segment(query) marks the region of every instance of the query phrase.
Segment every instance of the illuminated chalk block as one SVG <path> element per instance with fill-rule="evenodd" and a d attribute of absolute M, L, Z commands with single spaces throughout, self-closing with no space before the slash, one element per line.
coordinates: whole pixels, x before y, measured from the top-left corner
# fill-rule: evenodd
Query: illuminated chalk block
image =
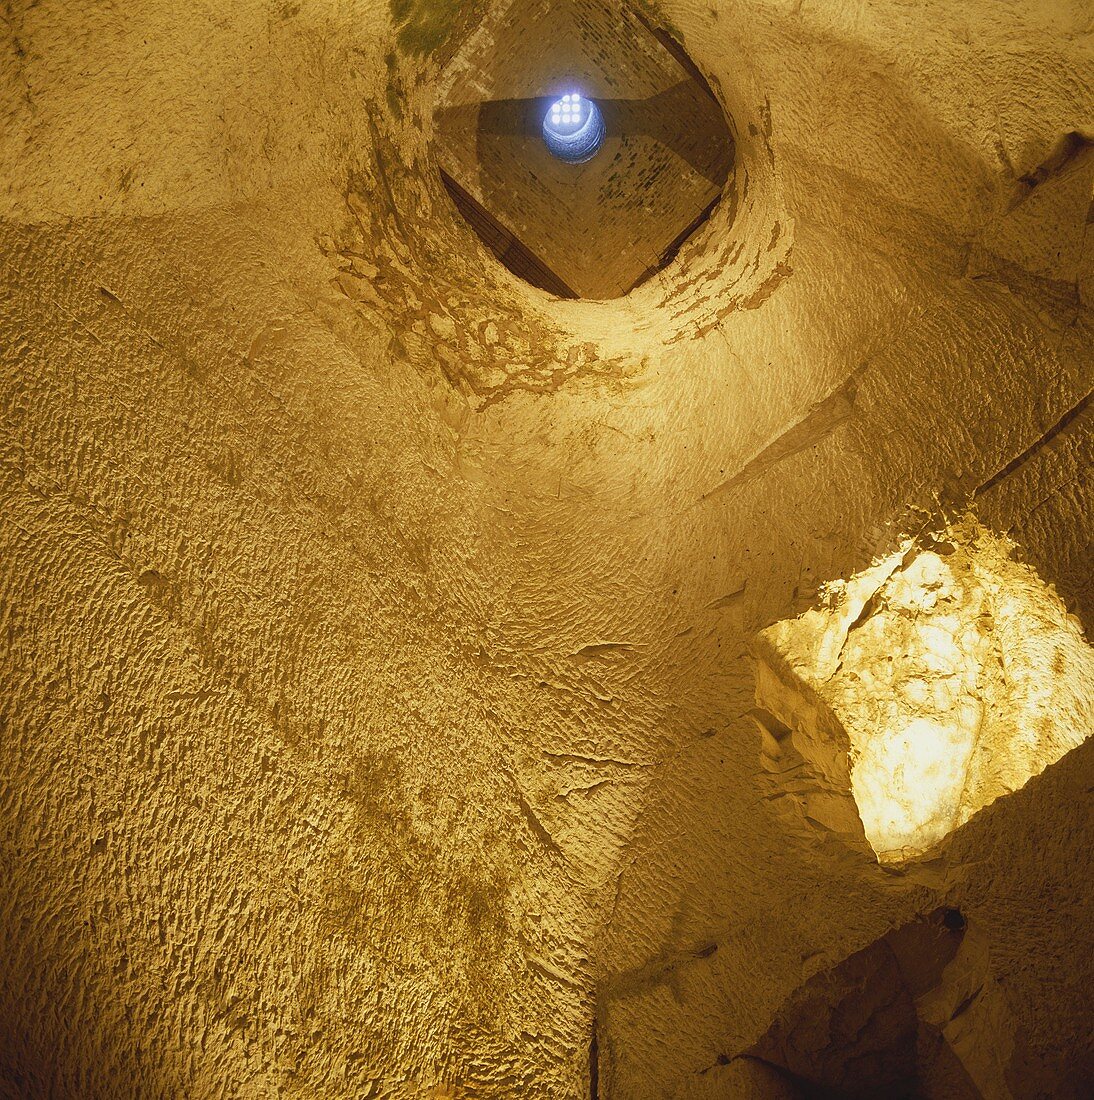
<path fill-rule="evenodd" d="M 853 797 L 866 838 L 881 861 L 906 860 L 930 849 L 982 808 L 1019 788 L 1084 740 L 1094 727 L 1094 652 L 1056 594 L 1030 567 L 1013 560 L 1011 544 L 968 519 L 917 542 L 906 540 L 898 550 L 850 579 L 825 586 L 820 607 L 766 629 L 756 640 L 758 706 L 789 730 L 785 743 L 818 774 Z"/>

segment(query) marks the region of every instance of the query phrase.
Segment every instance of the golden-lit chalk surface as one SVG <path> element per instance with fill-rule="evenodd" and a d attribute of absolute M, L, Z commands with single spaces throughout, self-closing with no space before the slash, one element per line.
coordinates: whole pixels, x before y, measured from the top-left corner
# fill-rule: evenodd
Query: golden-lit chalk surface
<path fill-rule="evenodd" d="M 1086 1100 L 1094 983 L 1089 845 L 1094 746 L 1080 737 L 1083 647 L 1094 622 L 1091 558 L 1091 87 L 1089 5 L 1078 0 L 644 1 L 632 10 L 682 48 L 715 94 L 735 140 L 726 193 L 669 264 L 621 299 L 561 301 L 506 270 L 458 213 L 441 179 L 435 121 L 444 71 L 483 28 L 484 5 L 443 0 L 240 0 L 230 3 L 14 1 L 0 17 L 0 1096 L 86 1100 L 465 1100 L 677 1100 L 801 1095 L 787 1065 L 755 1061 L 777 1021 L 814 1036 L 830 1018 L 877 1042 L 869 1057 L 836 1034 L 801 1071 L 862 1093 L 867 1062 L 909 1094 Z M 757 635 L 810 614 L 847 623 L 849 652 L 833 638 L 818 689 L 752 658 Z M 894 793 L 904 743 L 992 757 L 959 797 L 933 755 Z M 905 561 L 901 546 L 973 504 L 983 530 Z M 925 853 L 878 861 L 859 814 L 869 763 L 885 853 L 939 834 Z M 806 743 L 771 708 L 810 705 L 820 736 Z M 900 551 L 873 607 L 853 587 Z"/>
<path fill-rule="evenodd" d="M 823 606 L 765 630 L 756 646 L 761 659 L 801 680 L 825 705 L 837 724 L 823 728 L 802 704 L 786 706 L 784 694 L 763 691 L 770 678 L 761 675 L 757 702 L 785 723 L 800 754 L 824 767 L 835 753 L 844 766 L 830 767 L 830 780 L 849 784 L 868 841 L 881 860 L 903 860 L 927 852 L 984 806 L 1016 790 L 1094 733 L 1094 651 L 1083 637 L 1080 624 L 1030 567 L 1014 561 L 1008 543 L 968 518 L 918 541 L 909 539 L 880 563 L 847 581 L 826 585 Z M 828 746 L 812 747 L 818 738 L 832 741 Z"/>

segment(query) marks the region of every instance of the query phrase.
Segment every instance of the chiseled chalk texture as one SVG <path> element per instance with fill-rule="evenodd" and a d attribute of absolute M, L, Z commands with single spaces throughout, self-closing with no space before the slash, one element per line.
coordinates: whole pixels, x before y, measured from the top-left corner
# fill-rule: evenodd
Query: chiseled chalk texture
<path fill-rule="evenodd" d="M 0 19 L 0 1095 L 37 1098 L 495 1098 L 617 1100 L 779 1094 L 739 1062 L 798 988 L 927 911 L 959 907 L 990 957 L 1004 1080 L 1037 1081 L 1045 1096 L 1078 1100 L 1090 1075 L 1094 987 L 1089 840 L 1093 755 L 1088 741 L 950 834 L 935 859 L 890 874 L 864 846 L 783 813 L 757 756 L 751 638 L 814 607 L 822 581 L 856 575 L 897 546 L 912 513 L 971 500 L 1090 630 L 1091 146 L 1090 12 L 1087 2 L 684 0 L 642 6 L 686 47 L 723 102 L 737 141 L 731 192 L 668 268 L 618 302 L 560 302 L 522 283 L 491 258 L 451 206 L 431 156 L 437 77 L 481 8 L 448 0 L 240 0 L 230 3 L 16 1 Z"/>
<path fill-rule="evenodd" d="M 981 808 L 1019 788 L 1094 732 L 1094 650 L 1084 639 L 1078 622 L 1030 567 L 1011 560 L 1009 545 L 969 518 L 928 536 L 910 539 L 876 565 L 846 581 L 825 585 L 823 606 L 769 628 L 757 639 L 757 655 L 766 666 L 758 676 L 757 703 L 781 722 L 799 756 L 815 765 L 835 787 L 852 794 L 867 838 L 881 860 L 905 859 L 928 851 Z M 772 686 L 782 672 L 791 684 Z M 794 685 L 800 683 L 806 698 L 796 698 Z"/>

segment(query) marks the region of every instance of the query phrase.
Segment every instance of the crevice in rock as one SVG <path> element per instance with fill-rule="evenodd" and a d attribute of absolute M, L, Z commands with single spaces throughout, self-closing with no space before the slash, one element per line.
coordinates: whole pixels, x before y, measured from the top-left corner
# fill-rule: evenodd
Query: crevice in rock
<path fill-rule="evenodd" d="M 974 499 L 985 494 L 1018 470 L 1062 433 L 1083 422 L 1090 409 L 1094 391 L 1091 391 L 1067 411 L 1033 443 L 978 487 L 972 494 Z"/>
<path fill-rule="evenodd" d="M 1034 169 L 1018 178 L 1017 182 L 1020 189 L 1010 203 L 1009 210 L 1013 210 L 1028 198 L 1033 191 L 1047 182 L 1068 172 L 1078 160 L 1094 147 L 1094 139 L 1077 131 L 1070 131 L 1062 136 L 1049 157 Z"/>
<path fill-rule="evenodd" d="M 736 473 L 704 493 L 699 498 L 701 503 L 735 487 L 755 479 L 780 462 L 815 445 L 849 419 L 853 413 L 861 376 L 866 367 L 862 367 L 851 374 L 843 384 L 811 408 L 807 414 L 761 450 Z"/>
<path fill-rule="evenodd" d="M 599 1076 L 600 1072 L 599 1059 L 598 1024 L 594 1011 L 591 1032 L 589 1052 L 589 1094 L 590 1100 L 599 1100 L 600 1094 Z"/>

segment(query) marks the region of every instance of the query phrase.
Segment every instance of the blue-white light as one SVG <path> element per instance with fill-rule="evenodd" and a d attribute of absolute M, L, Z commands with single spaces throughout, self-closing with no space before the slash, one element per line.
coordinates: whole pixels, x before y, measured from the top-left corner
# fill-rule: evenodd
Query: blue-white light
<path fill-rule="evenodd" d="M 583 163 L 596 154 L 604 140 L 605 128 L 602 115 L 595 103 L 575 91 L 564 95 L 550 106 L 543 120 L 543 134 L 545 143 L 552 155 L 570 163 Z"/>

